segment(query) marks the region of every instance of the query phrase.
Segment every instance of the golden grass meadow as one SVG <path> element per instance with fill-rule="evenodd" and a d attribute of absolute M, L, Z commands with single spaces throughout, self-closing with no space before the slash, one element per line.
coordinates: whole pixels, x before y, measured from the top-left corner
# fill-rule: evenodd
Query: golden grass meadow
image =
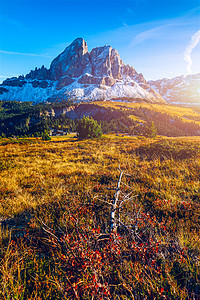
<path fill-rule="evenodd" d="M 1 245 L 0 262 L 0 299 L 199 299 L 200 289 L 199 251 L 200 209 L 199 197 L 200 185 L 200 137 L 169 138 L 159 137 L 153 139 L 138 137 L 125 137 L 105 134 L 101 140 L 86 140 L 80 141 L 69 135 L 65 137 L 55 137 L 50 141 L 43 141 L 39 139 L 0 139 L 0 218 L 1 224 L 0 241 Z M 133 196 L 131 200 L 124 203 L 121 215 L 121 224 L 115 232 L 110 232 L 110 216 L 111 204 L 119 176 L 119 168 L 124 171 L 119 197 Z"/>
<path fill-rule="evenodd" d="M 194 107 L 189 108 L 189 107 L 161 104 L 150 103 L 138 102 L 128 102 L 108 101 L 97 101 L 98 105 L 108 108 L 120 109 L 129 110 L 133 109 L 133 113 L 132 117 L 134 120 L 137 116 L 134 116 L 134 109 L 136 109 L 142 107 L 143 109 L 147 109 L 154 112 L 163 113 L 167 114 L 171 116 L 171 118 L 176 117 L 185 122 L 188 123 L 194 122 L 199 125 L 200 123 L 200 117 L 199 112 L 196 107 L 195 109 Z"/>

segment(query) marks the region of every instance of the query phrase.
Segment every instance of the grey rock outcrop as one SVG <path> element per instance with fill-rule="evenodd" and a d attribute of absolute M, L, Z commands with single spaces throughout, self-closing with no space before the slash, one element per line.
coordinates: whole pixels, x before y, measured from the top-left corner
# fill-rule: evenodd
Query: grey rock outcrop
<path fill-rule="evenodd" d="M 1 96 L 3 93 L 7 93 L 9 90 L 3 87 L 0 87 L 0 92 Z"/>
<path fill-rule="evenodd" d="M 59 82 L 58 80 L 57 89 L 59 90 L 66 86 L 67 86 L 74 82 L 74 79 L 70 78 L 72 77 L 67 76 L 65 77 L 60 78 Z"/>
<path fill-rule="evenodd" d="M 31 82 L 32 85 L 35 89 L 36 87 L 47 88 L 48 86 L 48 82 L 44 80 L 41 81 L 35 80 Z"/>
<path fill-rule="evenodd" d="M 37 69 L 37 66 L 34 71 L 32 70 L 31 69 L 30 73 L 25 76 L 26 79 L 30 79 L 32 80 L 36 79 L 41 80 L 46 80 L 50 79 L 49 72 L 49 70 L 48 69 L 44 67 L 44 64 L 41 68 Z"/>
<path fill-rule="evenodd" d="M 16 87 L 23 87 L 26 83 L 26 81 L 22 80 L 20 80 L 20 79 L 16 77 L 11 77 L 13 78 L 7 78 L 7 79 L 3 81 L 2 85 Z"/>
<path fill-rule="evenodd" d="M 101 82 L 101 78 L 96 77 L 89 74 L 86 74 L 82 76 L 81 77 L 78 81 L 78 83 L 85 84 L 100 84 Z"/>
<path fill-rule="evenodd" d="M 90 60 L 92 67 L 92 75 L 99 77 L 107 76 L 116 78 L 120 78 L 121 76 L 120 64 L 120 60 L 118 52 L 110 46 L 106 46 L 102 47 L 98 47 L 93 49 L 90 54 Z"/>
<path fill-rule="evenodd" d="M 51 80 L 58 80 L 62 77 L 65 76 L 74 77 L 78 77 L 80 76 L 87 71 L 91 71 L 87 67 L 89 63 L 89 55 L 87 45 L 85 41 L 82 38 L 78 38 L 59 55 L 52 61 L 50 68 L 50 76 Z"/>
<path fill-rule="evenodd" d="M 110 77 L 102 77 L 101 82 L 102 85 L 110 86 L 110 87 L 114 85 L 116 82 L 116 80 L 114 78 Z"/>

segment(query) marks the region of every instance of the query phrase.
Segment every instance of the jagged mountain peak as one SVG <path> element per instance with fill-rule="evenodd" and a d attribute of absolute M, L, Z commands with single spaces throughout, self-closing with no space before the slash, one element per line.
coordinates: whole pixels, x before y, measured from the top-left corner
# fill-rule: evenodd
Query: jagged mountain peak
<path fill-rule="evenodd" d="M 88 48 L 87 44 L 83 38 L 78 38 L 74 40 L 70 45 L 66 47 L 64 51 L 58 56 L 60 56 L 64 54 L 74 53 L 74 55 L 78 54 L 79 56 L 83 55 L 88 52 Z"/>
<path fill-rule="evenodd" d="M 70 45 L 66 47 L 64 51 L 55 58 L 52 62 L 50 66 L 50 78 L 53 80 L 58 80 L 62 77 L 67 75 L 69 76 L 76 77 L 80 76 L 80 75 L 83 70 L 79 70 L 77 73 L 78 66 L 82 63 L 83 59 L 82 59 L 85 54 L 88 54 L 88 48 L 86 43 L 83 38 L 76 38 Z M 85 66 L 88 62 L 88 56 L 84 62 Z"/>
<path fill-rule="evenodd" d="M 134 68 L 124 64 L 117 50 L 108 45 L 94 48 L 90 53 L 88 50 L 87 44 L 83 38 L 77 38 L 58 55 L 52 62 L 49 69 L 43 67 L 32 71 L 23 78 L 19 77 L 5 80 L 0 88 L 0 99 L 6 99 L 36 101 L 36 102 L 48 100 L 72 98 L 77 101 L 104 100 L 116 99 L 117 100 L 134 100 L 135 98 L 153 102 L 163 102 L 162 97 L 151 88 L 147 83 L 142 74 L 138 74 Z"/>
<path fill-rule="evenodd" d="M 76 38 L 72 43 L 71 43 L 69 47 L 72 45 L 77 44 L 87 46 L 87 44 L 83 38 L 81 37 Z"/>

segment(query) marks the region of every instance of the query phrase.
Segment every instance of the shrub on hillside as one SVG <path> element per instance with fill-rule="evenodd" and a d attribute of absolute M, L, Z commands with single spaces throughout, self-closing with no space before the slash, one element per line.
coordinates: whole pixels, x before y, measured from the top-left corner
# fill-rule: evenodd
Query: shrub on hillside
<path fill-rule="evenodd" d="M 145 128 L 145 133 L 143 134 L 147 137 L 151 138 L 155 138 L 157 134 L 157 130 L 153 121 L 150 123 L 149 122 Z"/>
<path fill-rule="evenodd" d="M 78 122 L 77 129 L 79 139 L 96 138 L 100 138 L 102 135 L 102 130 L 100 125 L 91 117 L 87 117 L 83 116 L 83 118 Z"/>
<path fill-rule="evenodd" d="M 41 138 L 42 136 L 42 140 L 47 141 L 51 140 L 51 138 L 46 130 L 42 135 Z"/>

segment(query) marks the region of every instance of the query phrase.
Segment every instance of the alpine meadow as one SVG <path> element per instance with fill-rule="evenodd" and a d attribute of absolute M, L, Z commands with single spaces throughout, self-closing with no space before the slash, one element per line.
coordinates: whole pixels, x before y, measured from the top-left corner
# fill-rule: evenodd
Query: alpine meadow
<path fill-rule="evenodd" d="M 36 139 L 2 139 L 0 147 L 1 155 L 1 169 L 0 186 L 1 200 L 0 204 L 1 224 L 1 299 L 175 299 L 192 299 L 200 293 L 199 276 L 199 214 L 200 138 L 159 138 L 155 139 L 106 135 L 100 140 L 78 140 L 70 135 L 66 137 L 54 137 L 50 142 Z M 115 227 L 111 230 L 111 213 L 116 192 L 120 192 L 116 208 Z M 117 189 L 120 173 L 123 172 L 119 188 Z"/>

